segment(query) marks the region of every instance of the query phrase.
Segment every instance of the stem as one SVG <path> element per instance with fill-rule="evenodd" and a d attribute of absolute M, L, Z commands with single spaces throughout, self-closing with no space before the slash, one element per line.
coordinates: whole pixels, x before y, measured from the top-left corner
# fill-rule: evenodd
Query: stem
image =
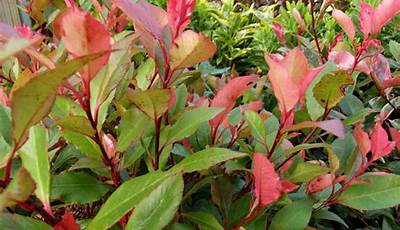
<path fill-rule="evenodd" d="M 320 47 L 320 46 L 317 34 L 315 19 L 314 14 L 314 0 L 310 0 L 310 7 L 312 23 L 312 33 L 314 40 L 315 41 L 318 52 L 319 53 L 321 62 L 324 63 L 324 56 Z"/>
<path fill-rule="evenodd" d="M 8 185 L 11 179 L 11 173 L 12 165 L 12 161 L 16 153 L 17 149 L 17 148 L 15 145 L 14 148 L 12 150 L 11 154 L 8 159 L 6 164 L 5 173 L 3 181 L 6 186 Z"/>
<path fill-rule="evenodd" d="M 18 202 L 18 205 L 27 210 L 31 212 L 35 212 L 39 213 L 45 222 L 53 226 L 58 222 L 55 218 L 48 213 L 42 208 L 36 205 L 34 202 L 30 201 L 27 201 L 23 202 Z"/>
<path fill-rule="evenodd" d="M 160 140 L 160 132 L 162 119 L 160 118 L 156 118 L 154 119 L 155 131 L 155 168 L 153 169 L 157 170 L 159 166 L 159 160 L 161 153 L 160 148 L 159 150 Z"/>
<path fill-rule="evenodd" d="M 256 211 L 253 212 L 248 214 L 241 222 L 233 227 L 232 230 L 239 230 L 241 226 L 245 225 L 246 223 L 250 221 L 256 217 L 263 211 L 263 207 L 259 206 L 258 206 L 256 210 Z"/>

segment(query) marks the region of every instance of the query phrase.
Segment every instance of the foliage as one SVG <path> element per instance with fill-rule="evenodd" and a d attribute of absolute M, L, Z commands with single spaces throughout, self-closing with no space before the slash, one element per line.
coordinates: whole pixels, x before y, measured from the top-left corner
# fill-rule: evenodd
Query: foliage
<path fill-rule="evenodd" d="M 400 148 L 399 100 L 397 96 L 399 43 L 382 36 L 387 26 L 400 11 L 398 0 L 384 0 L 373 5 L 363 2 L 345 12 L 328 1 L 317 10 L 315 4 L 289 3 L 276 17 L 273 5 L 258 9 L 223 0 L 221 9 L 200 0 L 196 9 L 194 0 L 153 1 L 167 10 L 145 1 L 117 0 L 112 1 L 36 0 L 27 5 L 26 11 L 35 21 L 34 28 L 0 24 L 0 61 L 1 69 L 0 108 L 0 134 L 1 202 L 0 229 L 199 229 L 353 229 L 371 226 L 378 228 L 397 228 L 395 207 L 400 204 L 398 152 Z M 258 76 L 262 71 L 251 69 L 261 63 L 260 58 L 265 59 L 266 75 Z M 239 68 L 248 74 L 238 77 Z M 216 54 L 214 61 L 207 63 Z"/>

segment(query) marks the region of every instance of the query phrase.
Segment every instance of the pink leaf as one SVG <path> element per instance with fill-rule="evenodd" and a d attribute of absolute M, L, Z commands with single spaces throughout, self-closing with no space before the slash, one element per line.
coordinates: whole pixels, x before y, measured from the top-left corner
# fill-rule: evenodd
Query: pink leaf
<path fill-rule="evenodd" d="M 253 160 L 254 162 L 253 172 L 254 180 L 254 190 L 253 190 L 256 200 L 261 207 L 264 207 L 276 201 L 280 198 L 283 193 L 292 191 L 298 187 L 288 181 L 281 181 L 278 174 L 276 172 L 273 165 L 267 158 L 267 157 L 260 153 L 255 153 Z"/>
<path fill-rule="evenodd" d="M 110 134 L 104 134 L 101 136 L 102 140 L 102 144 L 104 147 L 105 152 L 106 152 L 109 159 L 113 159 L 115 157 L 116 153 L 116 141 L 112 135 Z"/>
<path fill-rule="evenodd" d="M 368 37 L 370 33 L 371 35 L 373 30 L 374 10 L 369 4 L 362 2 L 360 5 L 360 14 L 359 18 L 360 24 L 360 30 L 365 35 L 363 36 Z"/>
<path fill-rule="evenodd" d="M 103 51 L 107 51 L 111 50 L 111 36 L 104 25 L 87 12 L 81 11 L 77 8 L 70 8 L 59 15 L 53 26 L 55 32 L 62 40 L 66 48 L 74 57 L 78 57 Z M 87 65 L 82 72 L 83 78 L 85 82 L 89 82 L 100 70 L 108 61 L 110 55 L 109 53 L 100 58 L 99 58 Z"/>
<path fill-rule="evenodd" d="M 344 138 L 345 134 L 343 125 L 341 121 L 337 119 L 331 119 L 333 120 L 329 120 L 317 122 L 317 126 L 326 131 L 342 139 Z"/>
<path fill-rule="evenodd" d="M 333 51 L 329 53 L 328 60 L 330 60 L 334 62 L 338 68 L 344 70 L 349 71 L 353 69 L 354 61 L 354 56 L 350 53 L 347 51 Z M 370 69 L 366 62 L 363 60 L 357 64 L 355 70 L 363 72 L 367 74 L 371 73 L 370 72 Z"/>
<path fill-rule="evenodd" d="M 374 58 L 372 66 L 373 73 L 374 72 L 381 82 L 383 82 L 387 80 L 390 80 L 391 78 L 390 66 L 388 61 L 383 55 L 379 54 L 376 58 L 372 57 Z"/>
<path fill-rule="evenodd" d="M 371 142 L 367 133 L 363 130 L 362 129 L 360 124 L 359 123 L 355 125 L 355 128 L 353 134 L 357 144 L 358 148 L 362 155 L 366 156 L 370 150 L 371 148 Z"/>
<path fill-rule="evenodd" d="M 292 13 L 295 19 L 299 25 L 302 30 L 306 30 L 305 22 L 304 21 L 301 16 L 299 12 L 295 7 L 292 11 Z"/>
<path fill-rule="evenodd" d="M 168 28 L 168 20 L 167 13 L 161 8 L 155 6 L 151 4 L 144 0 L 139 1 L 138 3 L 134 3 L 134 1 L 128 0 L 115 0 L 115 4 L 130 18 L 134 22 L 136 31 L 140 34 L 140 39 L 142 43 L 145 47 L 151 57 L 155 58 L 156 54 L 156 46 L 158 42 L 165 43 L 163 36 L 166 28 Z"/>
<path fill-rule="evenodd" d="M 384 25 L 385 25 L 394 17 L 400 12 L 400 1 L 396 0 L 383 0 L 377 8 L 373 9 L 369 4 L 365 3 L 360 3 L 360 29 L 363 33 L 366 38 L 370 35 L 375 35 L 379 33 Z"/>
<path fill-rule="evenodd" d="M 373 161 L 378 159 L 391 153 L 391 152 L 395 146 L 395 142 L 393 142 L 389 141 L 387 132 L 386 132 L 384 128 L 382 127 L 380 122 L 376 122 L 373 130 L 371 136 L 371 145 L 372 159 Z"/>
<path fill-rule="evenodd" d="M 334 9 L 332 13 L 332 16 L 349 37 L 352 41 L 354 39 L 355 35 L 355 28 L 353 23 L 350 17 L 346 14 L 340 10 Z"/>
<path fill-rule="evenodd" d="M 390 130 L 389 130 L 393 141 L 396 143 L 396 147 L 399 152 L 400 150 L 400 131 L 399 131 L 394 128 L 390 128 Z"/>
<path fill-rule="evenodd" d="M 281 44 L 285 44 L 286 42 L 284 33 L 284 29 L 281 24 L 280 24 L 277 22 L 273 22 L 272 24 L 272 28 L 274 32 L 278 38 Z"/>
<path fill-rule="evenodd" d="M 11 102 L 6 93 L 5 94 L 2 88 L 0 88 L 0 104 L 4 105 L 9 107 L 11 104 Z"/>
<path fill-rule="evenodd" d="M 231 80 L 220 90 L 211 102 L 211 107 L 215 107 L 226 108 L 211 120 L 209 122 L 213 128 L 217 128 L 226 117 L 230 111 L 231 111 L 235 104 L 237 99 L 246 91 L 251 87 L 253 83 L 257 78 L 256 76 L 246 76 L 242 77 L 238 77 Z"/>
<path fill-rule="evenodd" d="M 80 226 L 76 222 L 73 215 L 70 211 L 66 211 L 62 218 L 53 228 L 53 230 L 80 230 Z"/>
<path fill-rule="evenodd" d="M 385 25 L 394 17 L 400 12 L 400 1 L 398 0 L 383 0 L 380 4 L 375 10 L 374 15 L 374 28 L 373 32 L 374 34 L 378 34 L 383 26 Z"/>
<path fill-rule="evenodd" d="M 187 25 L 189 25 L 190 21 L 190 16 L 191 16 L 195 6 L 195 0 L 168 0 L 167 8 L 168 18 L 168 23 L 172 32 L 172 36 L 174 39 L 176 38 L 183 32 Z"/>

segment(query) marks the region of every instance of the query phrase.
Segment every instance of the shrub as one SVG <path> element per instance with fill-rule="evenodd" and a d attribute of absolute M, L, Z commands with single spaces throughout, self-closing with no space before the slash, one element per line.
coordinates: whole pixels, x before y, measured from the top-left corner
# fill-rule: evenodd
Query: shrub
<path fill-rule="evenodd" d="M 378 36 L 383 27 L 400 11 L 400 4 L 395 0 L 384 0 L 375 7 L 361 2 L 358 27 L 342 10 L 334 9 L 331 15 L 344 32 L 335 35 L 332 43 L 320 42 L 313 2 L 302 10 L 309 10 L 309 19 L 304 20 L 293 7 L 299 46 L 288 48 L 290 38 L 284 36 L 285 25 L 275 21 L 272 27 L 283 48 L 281 53 L 266 53 L 264 58 L 269 68 L 268 76 L 230 74 L 219 78 L 212 78 L 205 73 L 218 71 L 203 63 L 217 52 L 217 46 L 203 33 L 187 29 L 195 4 L 194 0 L 168 0 L 166 11 L 145 1 L 117 0 L 105 3 L 67 0 L 51 2 L 50 9 L 42 5 L 43 1 L 32 1 L 27 10 L 47 36 L 26 26 L 14 28 L 0 23 L 1 64 L 0 117 L 1 168 L 2 172 L 0 202 L 1 206 L 0 229 L 164 229 L 256 229 L 355 228 L 368 224 L 373 226 L 396 225 L 392 208 L 400 203 L 400 179 L 397 161 L 384 163 L 400 146 L 400 135 L 396 118 L 398 102 L 389 93 L 400 84 L 399 78 L 392 76 L 390 66 Z M 398 61 L 399 45 L 392 41 L 390 51 Z M 362 100 L 371 96 L 370 106 Z M 374 89 L 364 93 L 366 86 Z"/>

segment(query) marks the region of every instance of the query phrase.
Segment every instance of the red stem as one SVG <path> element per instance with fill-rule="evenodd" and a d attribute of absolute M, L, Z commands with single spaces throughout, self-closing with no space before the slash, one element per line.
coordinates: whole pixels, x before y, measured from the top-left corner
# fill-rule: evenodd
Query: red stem
<path fill-rule="evenodd" d="M 318 52 L 320 55 L 320 59 L 322 63 L 326 62 L 324 60 L 325 58 L 320 47 L 320 46 L 317 34 L 315 19 L 314 14 L 314 0 L 310 0 L 310 7 L 312 23 L 312 28 L 314 40 L 315 41 Z"/>

